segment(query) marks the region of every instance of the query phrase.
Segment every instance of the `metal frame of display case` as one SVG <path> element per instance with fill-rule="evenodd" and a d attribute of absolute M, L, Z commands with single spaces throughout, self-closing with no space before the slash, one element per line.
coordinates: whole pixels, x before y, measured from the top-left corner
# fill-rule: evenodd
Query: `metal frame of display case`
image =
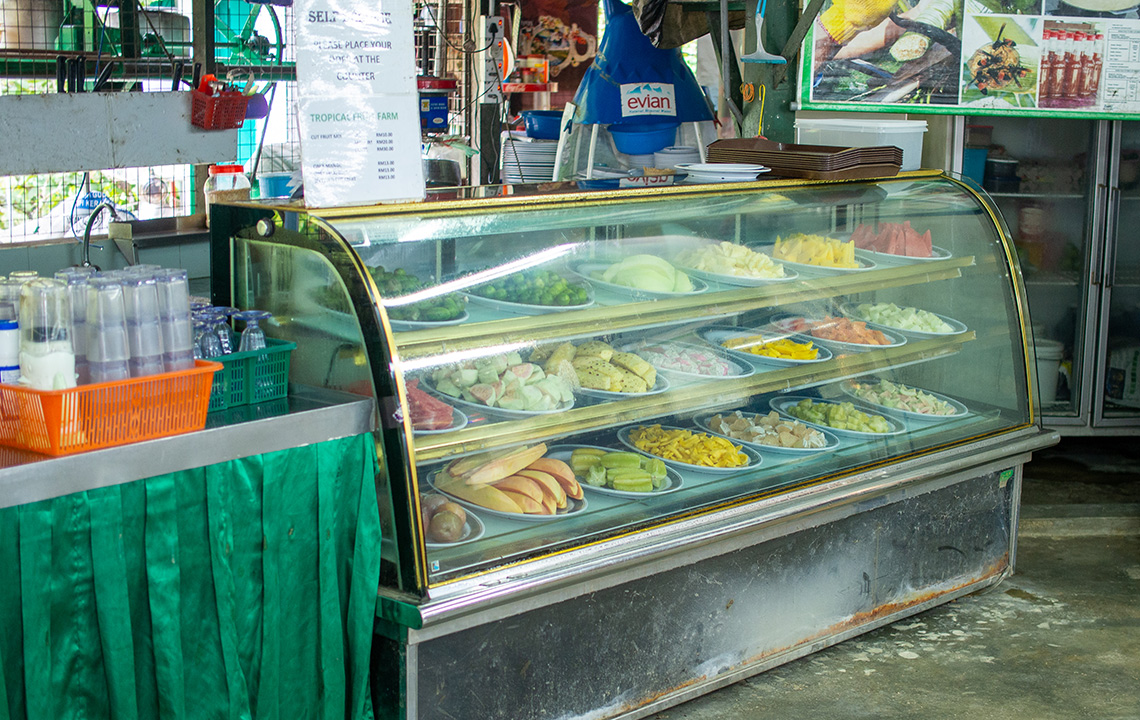
<path fill-rule="evenodd" d="M 417 462 L 541 440 L 690 409 L 703 396 L 699 387 L 622 400 L 620 407 L 582 406 L 561 413 L 413 439 L 400 362 L 477 350 L 492 336 L 498 346 L 574 338 L 692 317 L 699 310 L 712 317 L 855 292 L 955 278 L 976 261 L 966 256 L 796 284 L 794 288 L 721 290 L 713 306 L 704 298 L 661 299 L 632 311 L 618 306 L 531 317 L 394 333 L 377 287 L 352 246 L 336 231 L 337 221 L 374 214 L 402 223 L 482 211 L 492 217 L 572 203 L 580 207 L 630 205 L 717 192 L 841 186 L 845 184 L 766 181 L 743 185 L 661 188 L 647 190 L 515 196 L 368 208 L 309 210 L 283 203 L 216 206 L 212 214 L 214 276 L 236 278 L 230 288 L 214 288 L 218 304 L 241 300 L 242 248 L 281 245 L 320 252 L 353 303 L 380 411 L 380 442 L 390 474 L 395 585 L 380 587 L 372 670 L 374 703 L 390 716 L 413 718 L 638 718 L 868 630 L 998 582 L 1014 569 L 1022 465 L 1034 450 L 1057 442 L 1057 434 L 1039 429 L 1033 400 L 1025 423 L 981 425 L 968 437 L 872 459 L 799 482 L 742 492 L 718 502 L 631 524 L 609 533 L 555 542 L 483 567 L 430 578 L 430 560 L 419 520 Z M 805 386 L 954 353 L 973 332 L 849 356 L 827 369 L 789 368 L 722 383 L 717 390 L 728 399 Z M 1001 215 L 985 196 L 963 185 L 978 201 L 1003 242 L 998 265 L 1009 272 L 1012 320 L 1028 343 L 1024 291 Z M 1014 373 L 1026 397 L 1035 396 L 1031 349 L 1026 344 Z M 283 233 L 304 213 L 311 232 Z M 900 180 L 944 177 L 937 170 L 904 174 Z M 334 250 L 348 260 L 331 261 Z"/>

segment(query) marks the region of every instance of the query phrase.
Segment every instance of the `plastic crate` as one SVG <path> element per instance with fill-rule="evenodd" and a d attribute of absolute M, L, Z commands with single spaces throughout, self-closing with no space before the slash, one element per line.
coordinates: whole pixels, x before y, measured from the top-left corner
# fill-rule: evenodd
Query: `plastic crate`
<path fill-rule="evenodd" d="M 296 348 L 296 343 L 269 338 L 265 350 L 240 352 L 213 358 L 224 366 L 223 370 L 215 375 L 208 410 L 213 412 L 233 407 L 282 398 L 287 395 L 291 351 Z"/>
<path fill-rule="evenodd" d="M 245 120 L 248 97 L 241 92 L 225 91 L 212 95 L 195 90 L 191 90 L 191 124 L 206 129 L 229 129 L 240 128 Z"/>
<path fill-rule="evenodd" d="M 173 435 L 203 429 L 205 422 L 212 378 L 223 367 L 220 363 L 198 360 L 192 369 L 53 391 L 42 391 L 15 385 L 0 385 L 0 444 L 52 455 L 65 455 Z"/>

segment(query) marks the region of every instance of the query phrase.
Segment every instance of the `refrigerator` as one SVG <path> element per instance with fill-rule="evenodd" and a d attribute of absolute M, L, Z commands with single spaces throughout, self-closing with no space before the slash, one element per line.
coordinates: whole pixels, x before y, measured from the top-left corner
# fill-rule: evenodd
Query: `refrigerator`
<path fill-rule="evenodd" d="M 956 167 L 980 182 L 997 204 L 1009 228 L 1021 261 L 1036 346 L 1043 424 L 1065 435 L 1107 435 L 1140 433 L 1140 123 L 1102 120 L 972 116 L 956 118 L 951 127 Z"/>

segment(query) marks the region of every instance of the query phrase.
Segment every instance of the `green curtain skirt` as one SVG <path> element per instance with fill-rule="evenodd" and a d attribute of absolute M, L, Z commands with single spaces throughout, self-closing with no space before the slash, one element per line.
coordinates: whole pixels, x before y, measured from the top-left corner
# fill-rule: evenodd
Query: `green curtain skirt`
<path fill-rule="evenodd" d="M 199 718 L 371 718 L 367 676 L 379 574 L 380 528 L 374 485 L 377 468 L 374 440 L 368 434 L 184 471 L 0 511 L 0 720 Z"/>

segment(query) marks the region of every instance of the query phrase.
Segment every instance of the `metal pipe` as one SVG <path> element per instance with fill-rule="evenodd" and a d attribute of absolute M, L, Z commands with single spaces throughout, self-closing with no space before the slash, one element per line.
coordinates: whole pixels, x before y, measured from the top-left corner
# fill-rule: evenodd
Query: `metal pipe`
<path fill-rule="evenodd" d="M 88 217 L 83 237 L 82 246 L 82 267 L 92 267 L 89 258 L 91 229 L 99 215 L 105 208 L 111 212 L 111 222 L 117 222 L 119 218 L 113 204 L 107 200 L 97 205 Z"/>

